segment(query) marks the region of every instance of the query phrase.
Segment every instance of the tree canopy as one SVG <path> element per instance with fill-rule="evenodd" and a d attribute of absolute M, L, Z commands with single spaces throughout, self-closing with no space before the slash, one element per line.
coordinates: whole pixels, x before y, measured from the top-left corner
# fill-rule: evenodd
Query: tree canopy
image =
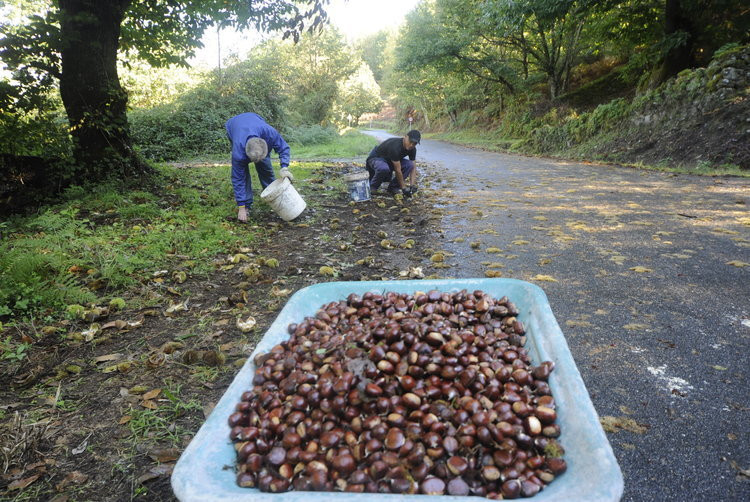
<path fill-rule="evenodd" d="M 120 84 L 117 67 L 118 59 L 142 59 L 153 65 L 183 64 L 194 52 L 204 31 L 213 24 L 252 27 L 261 31 L 276 31 L 297 40 L 304 31 L 317 28 L 325 22 L 327 0 L 271 0 L 247 1 L 203 0 L 178 1 L 174 0 L 59 0 L 48 2 L 18 0 L 10 3 L 22 10 L 36 10 L 22 25 L 4 24 L 0 29 L 0 57 L 13 73 L 14 85 L 2 87 L 5 93 L 0 100 L 10 107 L 38 107 L 52 86 L 58 85 L 70 126 L 76 162 L 75 176 L 79 179 L 96 179 L 117 173 L 128 177 L 144 171 L 144 166 L 133 153 L 126 112 L 127 96 Z"/>

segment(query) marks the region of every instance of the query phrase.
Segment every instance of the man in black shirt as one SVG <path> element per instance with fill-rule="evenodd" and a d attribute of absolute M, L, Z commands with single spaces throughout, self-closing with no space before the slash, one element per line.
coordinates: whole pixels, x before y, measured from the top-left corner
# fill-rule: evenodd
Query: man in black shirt
<path fill-rule="evenodd" d="M 415 159 L 416 155 L 416 145 L 421 141 L 421 133 L 417 130 L 411 130 L 405 136 L 386 139 L 374 148 L 370 153 L 366 161 L 366 167 L 369 174 L 371 192 L 375 192 L 383 182 L 389 182 L 388 192 L 394 195 L 403 191 L 404 195 L 409 196 L 417 191 Z M 406 182 L 407 177 L 409 181 L 408 188 Z M 396 179 L 394 183 L 393 179 L 394 172 Z"/>

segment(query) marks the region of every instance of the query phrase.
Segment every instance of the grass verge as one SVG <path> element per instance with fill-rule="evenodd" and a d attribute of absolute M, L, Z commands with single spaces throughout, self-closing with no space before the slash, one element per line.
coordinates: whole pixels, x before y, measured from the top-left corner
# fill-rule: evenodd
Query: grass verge
<path fill-rule="evenodd" d="M 517 153 L 525 153 L 521 147 L 522 140 L 499 137 L 490 131 L 461 130 L 446 132 L 428 133 L 423 136 L 428 138 L 491 151 Z M 666 160 L 654 164 L 644 163 L 615 162 L 624 166 L 647 170 L 706 176 L 729 176 L 750 177 L 750 173 L 733 164 L 723 164 L 719 165 L 708 162 L 700 162 L 696 165 L 683 165 Z M 586 147 L 578 146 L 570 150 L 555 153 L 549 157 L 573 160 L 612 163 L 613 161 L 592 153 L 593 146 L 587 143 Z"/>
<path fill-rule="evenodd" d="M 265 234 L 263 227 L 252 222 L 266 209 L 260 200 L 248 226 L 237 223 L 228 165 L 218 164 L 197 169 L 158 166 L 161 185 L 156 193 L 137 189 L 123 190 L 118 186 L 75 187 L 67 191 L 61 202 L 35 215 L 14 217 L 2 223 L 0 247 L 0 331 L 17 323 L 41 325 L 64 318 L 81 319 L 96 305 L 113 310 L 143 307 L 170 294 L 168 283 L 177 287 L 189 277 L 204 276 L 213 270 L 215 257 L 251 243 Z M 15 360 L 24 358 L 24 343 L 3 338 L 0 342 L 0 359 Z M 305 180 L 320 164 L 294 162 L 291 167 L 297 179 Z M 255 188 L 260 186 L 255 171 L 251 170 Z"/>
<path fill-rule="evenodd" d="M 338 136 L 334 141 L 322 144 L 308 145 L 290 145 L 293 159 L 323 159 L 350 158 L 368 154 L 377 143 L 377 140 L 358 131 L 352 129 L 348 129 Z"/>

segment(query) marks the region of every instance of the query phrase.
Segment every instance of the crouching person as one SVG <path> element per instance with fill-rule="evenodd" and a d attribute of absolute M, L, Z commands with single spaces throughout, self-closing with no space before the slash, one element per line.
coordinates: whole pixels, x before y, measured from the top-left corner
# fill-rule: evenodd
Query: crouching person
<path fill-rule="evenodd" d="M 402 193 L 406 196 L 410 196 L 417 191 L 417 172 L 415 164 L 416 154 L 416 145 L 421 141 L 421 133 L 416 130 L 411 130 L 405 136 L 386 139 L 374 148 L 370 153 L 366 161 L 366 167 L 368 171 L 371 192 L 375 193 L 383 183 L 388 182 L 388 193 L 392 195 Z"/>

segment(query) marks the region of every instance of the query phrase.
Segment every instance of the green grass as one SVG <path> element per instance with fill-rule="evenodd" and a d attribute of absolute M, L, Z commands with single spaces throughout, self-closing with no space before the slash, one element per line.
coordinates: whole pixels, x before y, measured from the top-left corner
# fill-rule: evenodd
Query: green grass
<path fill-rule="evenodd" d="M 145 285 L 153 286 L 152 275 L 156 270 L 183 271 L 189 276 L 203 275 L 214 269 L 211 258 L 254 241 L 262 230 L 249 225 L 239 225 L 227 219 L 235 214 L 228 166 L 189 169 L 159 168 L 163 184 L 158 195 L 140 190 L 124 191 L 115 185 L 70 189 L 62 202 L 35 215 L 10 219 L 3 228 L 4 238 L 0 245 L 0 320 L 6 322 L 63 318 L 67 306 L 73 304 L 87 305 L 132 293 Z"/>
<path fill-rule="evenodd" d="M 499 136 L 492 131 L 464 129 L 464 130 L 424 134 L 424 137 L 450 142 L 467 146 L 476 147 L 492 151 L 498 151 L 502 152 L 511 151 L 523 140 L 504 138 Z"/>
<path fill-rule="evenodd" d="M 180 443 L 182 436 L 190 432 L 183 427 L 175 424 L 175 421 L 190 412 L 202 411 L 200 403 L 194 400 L 185 400 L 180 397 L 181 385 L 168 381 L 159 397 L 157 409 L 130 409 L 131 419 L 128 423 L 131 433 L 130 439 L 136 444 L 146 439 L 153 440 L 167 440 L 176 445 Z"/>
<path fill-rule="evenodd" d="M 341 134 L 336 141 L 328 143 L 306 146 L 290 145 L 293 159 L 329 159 L 348 158 L 360 156 L 368 154 L 378 142 L 375 138 L 351 129 Z"/>
<path fill-rule="evenodd" d="M 105 307 L 115 298 L 115 305 L 137 308 L 158 303 L 158 292 L 168 286 L 180 287 L 175 278 L 182 274 L 189 279 L 204 277 L 214 269 L 213 258 L 232 253 L 264 236 L 263 224 L 271 209 L 261 201 L 257 188 L 255 208 L 250 212 L 250 225 L 237 224 L 228 160 L 222 163 L 199 162 L 197 167 L 159 166 L 160 187 L 152 193 L 141 189 L 124 190 L 119 186 L 74 187 L 67 192 L 60 203 L 46 208 L 36 215 L 12 218 L 2 224 L 3 239 L 0 243 L 0 322 L 8 326 L 18 323 L 50 323 L 64 318 L 80 320 L 93 305 Z M 359 133 L 349 132 L 339 138 L 330 156 L 367 152 L 375 140 Z M 290 166 L 299 184 L 303 185 L 309 177 L 319 177 L 324 162 L 293 162 Z M 16 340 L 4 339 L 0 341 L 0 360 L 11 361 L 23 359 L 26 347 Z M 154 272 L 168 270 L 161 284 L 154 281 Z M 260 187 L 255 170 L 251 169 L 254 187 Z"/>

